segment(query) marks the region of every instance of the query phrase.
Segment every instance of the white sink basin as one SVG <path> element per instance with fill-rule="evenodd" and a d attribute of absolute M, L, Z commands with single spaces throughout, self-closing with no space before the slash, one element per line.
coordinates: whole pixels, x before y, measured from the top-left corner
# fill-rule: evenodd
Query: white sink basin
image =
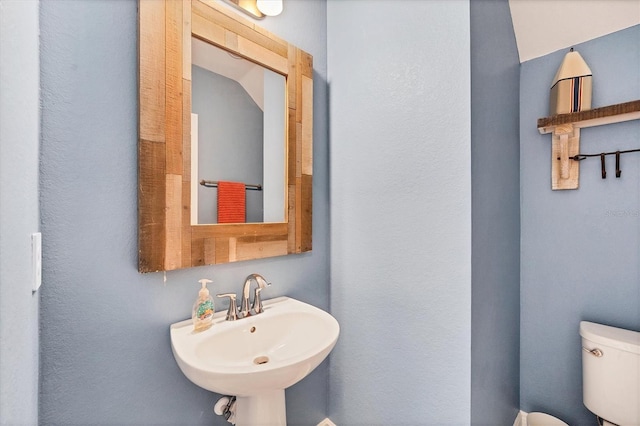
<path fill-rule="evenodd" d="M 262 422 L 269 413 L 256 413 L 243 422 L 242 406 L 257 405 L 279 405 L 282 398 L 280 411 L 284 411 L 284 389 L 296 383 L 305 377 L 323 361 L 335 345 L 339 334 L 339 325 L 334 317 L 320 309 L 288 297 L 282 297 L 264 301 L 264 313 L 247 318 L 231 321 L 225 321 L 226 312 L 218 312 L 214 318 L 214 325 L 206 331 L 194 333 L 191 319 L 171 325 L 170 331 L 173 354 L 183 374 L 195 384 L 205 389 L 222 394 L 248 398 L 238 398 L 238 424 L 251 424 L 251 418 L 259 416 Z M 252 397 L 266 397 L 271 399 L 259 403 Z M 275 420 L 271 424 L 286 424 Z"/>

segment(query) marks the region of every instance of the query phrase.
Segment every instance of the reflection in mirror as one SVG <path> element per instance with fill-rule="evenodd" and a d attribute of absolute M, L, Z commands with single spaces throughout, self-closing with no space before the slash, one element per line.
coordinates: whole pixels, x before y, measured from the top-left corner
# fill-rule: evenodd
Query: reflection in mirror
<path fill-rule="evenodd" d="M 285 161 L 286 119 L 285 78 L 281 75 L 206 42 L 192 38 L 192 178 L 191 225 L 229 222 L 218 218 L 218 208 L 225 210 L 234 209 L 240 216 L 231 222 L 240 223 L 284 222 L 286 209 Z M 234 194 L 230 197 L 218 189 L 217 182 L 241 182 L 246 190 L 238 190 L 242 195 Z"/>

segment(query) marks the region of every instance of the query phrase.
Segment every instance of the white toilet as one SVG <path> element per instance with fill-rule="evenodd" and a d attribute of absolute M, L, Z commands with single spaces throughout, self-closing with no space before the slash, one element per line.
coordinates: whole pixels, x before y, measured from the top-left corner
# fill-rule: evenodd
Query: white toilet
<path fill-rule="evenodd" d="M 526 417 L 526 426 L 569 426 L 564 422 L 557 418 L 545 413 L 537 412 L 530 412 Z"/>
<path fill-rule="evenodd" d="M 640 425 L 640 332 L 632 331 L 589 322 L 584 321 L 580 323 L 580 334 L 582 338 L 583 394 L 584 405 L 601 420 L 603 425 L 635 426 Z"/>

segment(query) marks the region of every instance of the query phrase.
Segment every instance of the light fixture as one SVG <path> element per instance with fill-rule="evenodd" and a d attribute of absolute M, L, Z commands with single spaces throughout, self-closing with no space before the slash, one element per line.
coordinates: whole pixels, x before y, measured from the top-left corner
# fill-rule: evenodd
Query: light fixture
<path fill-rule="evenodd" d="M 283 0 L 223 0 L 228 4 L 256 19 L 262 19 L 266 16 L 275 16 L 281 13 L 283 9 Z"/>
<path fill-rule="evenodd" d="M 277 16 L 282 12 L 283 8 L 283 0 L 256 0 L 256 4 L 259 11 L 268 16 Z"/>

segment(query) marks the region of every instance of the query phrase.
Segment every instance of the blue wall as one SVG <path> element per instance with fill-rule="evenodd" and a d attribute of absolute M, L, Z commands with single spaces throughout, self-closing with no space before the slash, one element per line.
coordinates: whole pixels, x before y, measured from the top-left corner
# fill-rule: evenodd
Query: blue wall
<path fill-rule="evenodd" d="M 212 292 L 238 292 L 246 275 L 259 271 L 273 282 L 265 298 L 287 294 L 325 309 L 329 307 L 327 106 L 326 89 L 326 17 L 324 1 L 288 2 L 283 15 L 263 21 L 266 28 L 314 55 L 314 249 L 306 254 L 163 273 L 138 274 L 137 263 L 137 1 L 66 1 L 60 0 L 41 3 L 42 85 L 41 211 L 44 240 L 44 280 L 41 295 L 41 377 L 40 424 L 226 425 L 226 421 L 211 412 L 216 395 L 196 387 L 181 374 L 170 351 L 169 324 L 187 318 L 198 290 L 198 278 L 213 278 Z M 287 393 L 289 423 L 315 425 L 326 416 L 329 371 L 326 363 Z M 21 322 L 27 318 L 16 315 Z"/>
<path fill-rule="evenodd" d="M 519 409 L 519 354 L 520 278 L 519 249 L 520 239 L 519 120 L 519 62 L 509 7 L 507 0 L 470 1 L 471 11 L 471 135 L 472 207 L 472 241 L 471 422 L 475 425 L 508 425 L 513 423 Z"/>
<path fill-rule="evenodd" d="M 38 2 L 0 0 L 0 258 L 0 425 L 38 424 L 38 350 L 39 346 L 38 327 L 39 293 L 32 294 L 32 274 L 31 234 L 40 231 L 40 218 L 38 204 L 38 172 L 40 107 L 38 37 Z"/>
<path fill-rule="evenodd" d="M 615 179 L 615 159 L 607 158 L 607 180 L 600 179 L 600 159 L 584 160 L 580 167 L 580 189 L 571 191 L 551 191 L 550 186 L 550 135 L 539 135 L 535 120 L 548 115 L 548 98 L 551 81 L 568 48 L 522 64 L 520 86 L 521 212 L 521 408 L 525 411 L 546 411 L 573 425 L 593 423 L 593 417 L 583 406 L 580 338 L 578 333 L 579 321 L 586 320 L 639 330 L 640 324 L 640 154 L 626 154 L 621 159 L 622 178 Z M 593 71 L 593 108 L 640 99 L 640 25 L 634 27 L 575 46 Z M 581 130 L 581 152 L 594 153 L 619 149 L 640 148 L 640 122 L 635 121 Z"/>
<path fill-rule="evenodd" d="M 330 78 L 331 214 L 331 310 L 341 324 L 341 337 L 331 356 L 330 418 L 339 425 L 446 424 L 469 424 L 470 409 L 471 223 L 469 1 L 381 1 L 364 3 L 357 1 L 328 1 L 328 43 Z"/>

